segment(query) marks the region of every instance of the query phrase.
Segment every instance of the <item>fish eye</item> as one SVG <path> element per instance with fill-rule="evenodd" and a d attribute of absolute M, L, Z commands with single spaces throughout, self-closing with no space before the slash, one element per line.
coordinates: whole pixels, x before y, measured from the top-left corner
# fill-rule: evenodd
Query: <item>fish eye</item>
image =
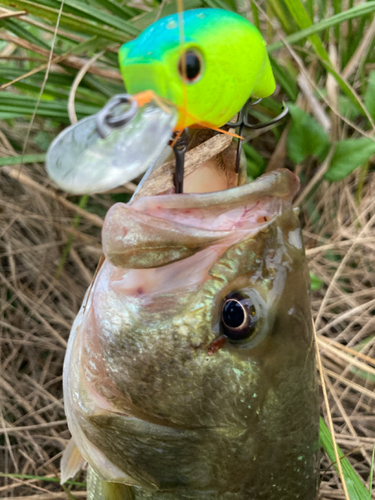
<path fill-rule="evenodd" d="M 255 331 L 258 320 L 255 307 L 250 297 L 245 294 L 238 292 L 232 292 L 226 296 L 223 302 L 221 310 L 221 324 L 224 335 L 231 341 L 235 342 L 249 338 Z"/>
<path fill-rule="evenodd" d="M 179 73 L 183 80 L 189 83 L 193 83 L 198 79 L 201 74 L 202 66 L 201 57 L 194 51 L 188 49 L 181 57 L 178 64 L 178 69 Z M 185 61 L 185 69 L 184 66 L 184 59 Z"/>

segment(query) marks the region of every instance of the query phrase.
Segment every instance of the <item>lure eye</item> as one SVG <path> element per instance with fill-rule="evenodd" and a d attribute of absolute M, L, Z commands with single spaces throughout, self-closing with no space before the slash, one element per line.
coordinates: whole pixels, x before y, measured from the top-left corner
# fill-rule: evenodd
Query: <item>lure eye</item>
<path fill-rule="evenodd" d="M 228 339 L 235 342 L 249 338 L 255 331 L 258 320 L 255 307 L 250 297 L 244 294 L 237 292 L 232 292 L 226 296 L 223 302 L 221 310 L 221 323 L 224 335 L 228 337 Z"/>
<path fill-rule="evenodd" d="M 190 50 L 184 53 L 181 57 L 178 64 L 178 69 L 179 73 L 183 80 L 191 83 L 197 80 L 200 76 L 202 67 L 201 60 L 200 56 L 195 52 Z M 184 59 L 185 61 L 185 69 L 184 66 Z"/>

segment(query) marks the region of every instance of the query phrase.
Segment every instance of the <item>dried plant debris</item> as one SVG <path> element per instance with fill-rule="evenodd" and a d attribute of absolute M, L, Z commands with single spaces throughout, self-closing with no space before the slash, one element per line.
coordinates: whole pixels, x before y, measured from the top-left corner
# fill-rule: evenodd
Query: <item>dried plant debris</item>
<path fill-rule="evenodd" d="M 0 471 L 58 479 L 61 453 L 69 439 L 62 399 L 62 364 L 70 328 L 92 276 L 100 253 L 100 227 L 81 216 L 78 226 L 73 230 L 73 221 L 76 214 L 64 204 L 65 198 L 56 199 L 54 189 L 50 188 L 42 170 L 34 166 L 31 170 L 23 166 L 21 171 L 23 183 L 2 171 L 0 177 L 0 346 L 1 353 L 0 370 L 0 425 L 2 429 L 0 440 Z M 53 498 L 49 492 L 62 492 L 55 498 L 68 498 L 58 484 L 32 479 L 1 478 L 0 483 L 0 498 L 11 498 L 26 495 L 32 498 Z M 71 236 L 73 237 L 68 258 L 57 278 L 57 274 L 64 250 Z M 42 190 L 37 192 L 32 182 L 36 182 Z"/>
<path fill-rule="evenodd" d="M 373 461 L 372 454 L 375 444 L 375 338 L 374 334 L 375 316 L 375 269 L 374 246 L 375 204 L 375 176 L 370 175 L 362 193 L 358 193 L 358 179 L 352 175 L 339 184 L 323 183 L 313 198 L 304 204 L 303 215 L 306 221 L 304 229 L 306 250 L 312 275 L 312 305 L 319 345 L 325 372 L 330 406 L 337 442 L 365 484 L 369 481 Z M 321 499 L 345 498 L 334 468 L 325 456 L 322 461 L 322 478 Z"/>

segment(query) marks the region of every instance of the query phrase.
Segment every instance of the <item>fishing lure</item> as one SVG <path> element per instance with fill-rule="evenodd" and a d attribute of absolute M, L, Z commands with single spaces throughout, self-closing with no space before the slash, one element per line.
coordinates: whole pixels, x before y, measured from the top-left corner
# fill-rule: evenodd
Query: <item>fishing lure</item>
<path fill-rule="evenodd" d="M 239 15 L 232 12 L 215 9 L 198 9 L 184 12 L 180 24 L 178 13 L 161 19 L 150 26 L 136 39 L 123 45 L 119 52 L 120 68 L 129 94 L 114 97 L 96 116 L 88 117 L 63 131 L 52 144 L 47 155 L 47 171 L 58 186 L 71 193 L 92 193 L 105 191 L 131 180 L 143 173 L 158 157 L 168 143 L 174 131 L 181 131 L 187 127 L 206 127 L 216 129 L 224 125 L 252 98 L 262 98 L 271 95 L 276 87 L 263 38 L 255 26 Z M 230 127 L 245 126 L 254 127 L 242 119 Z M 175 149 L 177 159 L 181 158 L 181 140 Z M 183 177 L 183 157 L 179 175 Z"/>

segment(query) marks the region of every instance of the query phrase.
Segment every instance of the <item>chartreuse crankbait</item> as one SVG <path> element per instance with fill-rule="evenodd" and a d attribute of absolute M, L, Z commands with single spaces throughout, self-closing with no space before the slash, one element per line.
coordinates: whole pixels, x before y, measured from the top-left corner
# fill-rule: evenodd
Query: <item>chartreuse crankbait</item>
<path fill-rule="evenodd" d="M 116 96 L 96 115 L 85 118 L 62 132 L 51 145 L 47 155 L 47 171 L 58 186 L 71 193 L 92 193 L 105 191 L 114 188 L 139 176 L 156 160 L 171 138 L 173 132 L 192 126 L 215 128 L 225 125 L 245 104 L 252 97 L 261 98 L 269 96 L 276 88 L 264 41 L 258 30 L 249 22 L 238 14 L 218 9 L 197 9 L 163 18 L 151 25 L 136 39 L 123 45 L 119 52 L 120 66 L 128 94 Z"/>
<path fill-rule="evenodd" d="M 119 52 L 119 63 L 127 91 L 132 94 L 149 90 L 175 104 L 179 110 L 177 128 L 184 128 L 198 123 L 216 127 L 222 126 L 236 114 L 252 95 L 262 99 L 272 94 L 275 89 L 275 83 L 267 53 L 265 41 L 255 26 L 236 13 L 215 9 L 198 9 L 185 12 L 183 16 L 183 34 L 180 28 L 178 14 L 166 17 L 153 24 L 136 39 L 123 45 Z"/>

